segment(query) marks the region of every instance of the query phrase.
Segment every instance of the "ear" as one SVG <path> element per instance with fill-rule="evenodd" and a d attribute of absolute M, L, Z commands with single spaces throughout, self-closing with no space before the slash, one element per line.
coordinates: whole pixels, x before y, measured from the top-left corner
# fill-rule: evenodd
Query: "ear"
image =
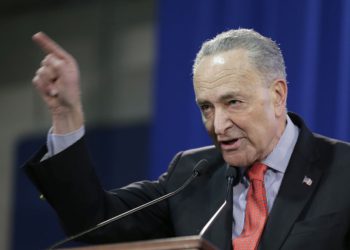
<path fill-rule="evenodd" d="M 286 105 L 288 88 L 287 85 L 286 80 L 282 79 L 276 79 L 271 86 L 271 89 L 273 98 L 273 102 L 275 109 L 275 113 L 277 117 L 278 117 L 284 114 L 286 109 Z"/>

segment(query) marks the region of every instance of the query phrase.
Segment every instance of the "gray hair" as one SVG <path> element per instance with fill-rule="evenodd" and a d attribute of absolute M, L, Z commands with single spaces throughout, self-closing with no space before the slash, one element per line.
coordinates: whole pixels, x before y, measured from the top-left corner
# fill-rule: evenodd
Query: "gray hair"
<path fill-rule="evenodd" d="M 198 65 L 203 58 L 203 57 L 213 55 L 235 49 L 244 49 L 248 51 L 251 61 L 256 68 L 262 75 L 268 83 L 269 83 L 278 78 L 282 78 L 286 80 L 286 74 L 285 65 L 282 53 L 278 45 L 271 39 L 263 36 L 257 32 L 251 29 L 237 29 L 235 30 L 230 30 L 219 34 L 214 38 L 203 43 L 199 52 L 197 53 L 193 67 L 193 74 L 195 74 Z"/>

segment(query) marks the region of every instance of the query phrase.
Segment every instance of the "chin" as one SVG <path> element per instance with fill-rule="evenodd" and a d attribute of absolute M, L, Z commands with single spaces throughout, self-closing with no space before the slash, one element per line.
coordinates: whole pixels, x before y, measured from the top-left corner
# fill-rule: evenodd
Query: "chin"
<path fill-rule="evenodd" d="M 243 167 L 245 167 L 251 165 L 247 159 L 241 155 L 237 154 L 224 154 L 223 152 L 223 157 L 226 163 L 227 163 L 232 166 Z"/>

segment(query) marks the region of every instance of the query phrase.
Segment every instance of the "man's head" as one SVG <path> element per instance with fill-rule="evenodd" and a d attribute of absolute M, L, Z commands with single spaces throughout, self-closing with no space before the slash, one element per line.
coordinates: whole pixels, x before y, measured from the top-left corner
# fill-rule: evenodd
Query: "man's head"
<path fill-rule="evenodd" d="M 196 58 L 193 69 L 195 94 L 197 102 L 201 110 L 203 121 L 207 130 L 221 151 L 226 162 L 235 166 L 249 166 L 254 162 L 263 160 L 275 147 L 285 127 L 286 119 L 286 107 L 287 89 L 285 67 L 283 57 L 279 48 L 271 39 L 264 37 L 252 30 L 239 29 L 222 33 L 211 40 L 204 43 Z"/>

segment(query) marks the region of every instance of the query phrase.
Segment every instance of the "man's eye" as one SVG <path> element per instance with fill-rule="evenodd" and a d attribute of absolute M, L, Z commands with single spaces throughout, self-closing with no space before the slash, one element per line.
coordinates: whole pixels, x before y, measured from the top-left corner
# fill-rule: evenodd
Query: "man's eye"
<path fill-rule="evenodd" d="M 228 103 L 231 105 L 236 105 L 242 103 L 238 100 L 230 100 Z"/>
<path fill-rule="evenodd" d="M 210 106 L 206 104 L 202 104 L 204 105 L 200 105 L 200 108 L 202 112 L 204 112 L 208 110 L 209 110 Z"/>

